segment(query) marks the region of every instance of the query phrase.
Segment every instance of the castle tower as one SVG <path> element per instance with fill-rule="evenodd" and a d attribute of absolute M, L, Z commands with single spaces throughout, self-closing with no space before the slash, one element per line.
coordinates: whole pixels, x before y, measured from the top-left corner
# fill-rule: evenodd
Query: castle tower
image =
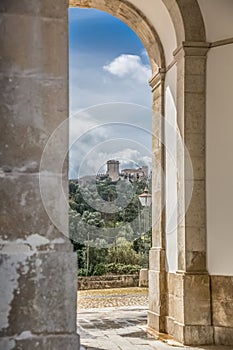
<path fill-rule="evenodd" d="M 109 176 L 112 180 L 114 182 L 119 180 L 119 163 L 120 165 L 119 161 L 113 160 L 109 160 L 107 163 L 107 175 L 109 175 Z"/>

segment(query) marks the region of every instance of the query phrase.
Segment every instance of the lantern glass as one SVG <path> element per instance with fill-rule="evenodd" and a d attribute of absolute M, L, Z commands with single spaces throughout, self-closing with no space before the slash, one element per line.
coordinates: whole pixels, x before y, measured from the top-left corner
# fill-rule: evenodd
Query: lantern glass
<path fill-rule="evenodd" d="M 148 193 L 148 189 L 146 188 L 145 187 L 144 193 L 140 195 L 139 194 L 139 199 L 142 206 L 143 207 L 150 207 L 150 206 L 152 202 L 152 198 L 151 194 Z"/>

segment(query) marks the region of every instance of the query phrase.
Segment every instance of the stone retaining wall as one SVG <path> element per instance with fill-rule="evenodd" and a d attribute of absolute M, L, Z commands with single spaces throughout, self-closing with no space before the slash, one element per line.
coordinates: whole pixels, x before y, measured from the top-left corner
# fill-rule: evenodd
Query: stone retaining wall
<path fill-rule="evenodd" d="M 139 277 L 138 273 L 133 275 L 118 275 L 98 276 L 82 277 L 78 277 L 78 290 L 100 289 L 120 288 L 129 287 L 138 287 L 139 285 Z"/>

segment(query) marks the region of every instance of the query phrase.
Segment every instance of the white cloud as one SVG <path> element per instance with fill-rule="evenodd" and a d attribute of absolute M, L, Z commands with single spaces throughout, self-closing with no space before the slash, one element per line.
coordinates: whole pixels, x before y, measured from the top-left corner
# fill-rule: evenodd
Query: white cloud
<path fill-rule="evenodd" d="M 151 76 L 151 70 L 150 66 L 146 65 L 143 64 L 140 56 L 135 55 L 131 55 L 123 54 L 113 60 L 110 64 L 104 66 L 103 69 L 108 72 L 112 74 L 121 78 L 125 77 L 129 77 L 141 83 L 143 83 L 149 80 Z"/>
<path fill-rule="evenodd" d="M 110 159 L 119 159 L 121 163 L 124 167 L 128 167 L 133 162 L 138 165 L 151 164 L 151 144 L 152 140 L 151 131 L 151 109 L 142 107 L 132 104 L 118 104 L 109 104 L 96 106 L 92 108 L 78 113 L 70 119 L 70 178 L 76 178 L 80 176 L 97 174 L 100 168 Z"/>

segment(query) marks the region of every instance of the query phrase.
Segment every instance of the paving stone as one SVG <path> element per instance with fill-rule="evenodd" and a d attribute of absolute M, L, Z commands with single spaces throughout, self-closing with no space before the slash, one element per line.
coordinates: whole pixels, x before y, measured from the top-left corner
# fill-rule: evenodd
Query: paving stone
<path fill-rule="evenodd" d="M 125 290 L 128 298 L 122 298 L 119 294 L 117 295 L 115 290 L 107 291 L 107 295 L 102 290 L 98 291 L 88 291 L 89 299 L 88 305 L 92 306 L 91 310 L 83 308 L 78 311 L 78 332 L 81 336 L 81 342 L 82 346 L 80 350 L 179 350 L 183 349 L 194 350 L 233 350 L 232 348 L 217 346 L 207 346 L 199 348 L 186 347 L 174 342 L 169 344 L 154 337 L 146 333 L 148 303 L 141 305 L 141 300 L 138 305 L 134 298 L 135 304 L 131 305 L 128 300 L 132 300 L 129 293 Z M 120 307 L 109 307 L 109 295 L 122 300 L 119 301 Z M 79 304 L 86 308 L 87 304 L 82 302 L 82 296 L 86 299 L 87 292 L 79 294 Z M 131 290 L 132 295 L 142 297 L 137 289 Z M 104 304 L 108 307 L 98 308 Z M 99 300 L 106 299 L 103 303 Z"/>

